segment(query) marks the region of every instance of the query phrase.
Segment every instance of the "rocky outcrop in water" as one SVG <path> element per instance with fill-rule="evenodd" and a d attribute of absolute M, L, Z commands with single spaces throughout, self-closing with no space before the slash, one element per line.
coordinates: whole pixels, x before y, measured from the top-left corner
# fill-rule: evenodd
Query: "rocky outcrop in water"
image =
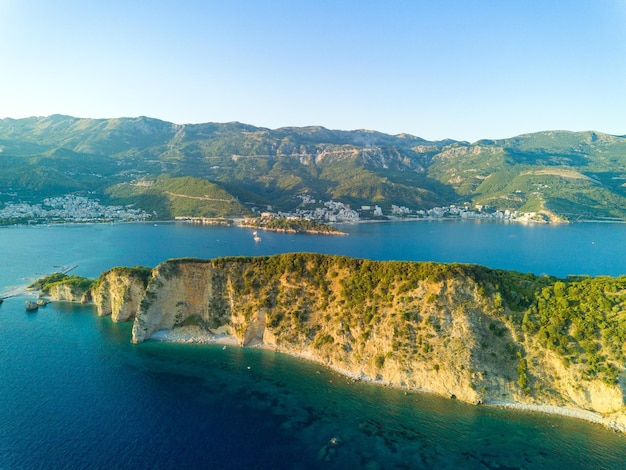
<path fill-rule="evenodd" d="M 557 406 L 596 412 L 599 421 L 626 432 L 624 352 L 620 335 L 626 335 L 626 322 L 621 310 L 626 304 L 626 278 L 579 279 L 566 282 L 552 278 L 500 271 L 470 265 L 371 261 L 311 254 L 290 254 L 267 257 L 202 260 L 183 259 L 164 262 L 140 282 L 119 272 L 104 274 L 93 295 L 100 315 L 117 312 L 115 320 L 134 316 L 132 340 L 139 344 L 158 332 L 169 331 L 173 337 L 202 341 L 229 336 L 242 346 L 261 346 L 317 361 L 353 377 L 453 397 L 470 403 L 512 403 Z M 596 313 L 585 314 L 587 306 Z"/>

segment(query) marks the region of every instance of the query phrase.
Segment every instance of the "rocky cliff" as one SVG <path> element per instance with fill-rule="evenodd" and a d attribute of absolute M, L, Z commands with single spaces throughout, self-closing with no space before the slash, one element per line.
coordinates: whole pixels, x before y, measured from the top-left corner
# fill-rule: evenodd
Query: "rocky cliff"
<path fill-rule="evenodd" d="M 116 321 L 135 315 L 132 341 L 139 343 L 164 330 L 202 342 L 228 335 L 243 346 L 260 346 L 311 359 L 361 379 L 440 394 L 475 403 L 510 403 L 559 406 L 595 412 L 594 416 L 613 428 L 626 431 L 624 352 L 622 336 L 626 337 L 626 278 L 581 279 L 566 281 L 494 270 L 469 265 L 397 262 L 380 262 L 311 254 L 291 254 L 253 258 L 226 258 L 207 261 L 187 259 L 170 260 L 157 267 L 139 283 L 119 272 L 106 273 L 93 293 L 99 314 L 114 313 Z"/>
<path fill-rule="evenodd" d="M 139 309 L 140 304 L 145 294 L 148 281 L 151 275 L 151 269 L 138 267 L 132 268 L 118 267 L 110 270 L 102 274 L 92 289 L 92 296 L 99 316 L 106 316 L 110 315 L 114 321 L 126 321 L 135 317 Z"/>
<path fill-rule="evenodd" d="M 47 293 L 52 299 L 56 300 L 74 302 L 87 303 L 92 301 L 91 292 L 90 290 L 67 284 L 57 284 L 52 286 L 48 289 Z"/>

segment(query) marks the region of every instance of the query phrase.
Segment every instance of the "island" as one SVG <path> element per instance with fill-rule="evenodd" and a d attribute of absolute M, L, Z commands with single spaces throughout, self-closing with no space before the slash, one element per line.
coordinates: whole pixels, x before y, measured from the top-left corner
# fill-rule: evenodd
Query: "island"
<path fill-rule="evenodd" d="M 353 378 L 406 389 L 428 392 L 476 404 L 516 407 L 566 415 L 594 421 L 621 432 L 626 432 L 624 347 L 626 343 L 626 277 L 569 277 L 564 279 L 491 269 L 475 265 L 422 262 L 379 261 L 306 253 L 293 253 L 259 257 L 233 257 L 204 260 L 186 258 L 169 260 L 152 269 L 141 267 L 116 267 L 102 274 L 97 280 L 81 281 L 71 276 L 41 283 L 42 290 L 56 300 L 93 301 L 99 316 L 111 315 L 114 321 L 133 321 L 132 341 L 137 344 L 152 339 L 187 342 L 225 342 L 245 347 L 267 348 L 317 362 Z"/>
<path fill-rule="evenodd" d="M 299 233 L 315 235 L 347 235 L 347 233 L 341 231 L 331 225 L 319 221 L 297 217 L 274 216 L 276 215 L 269 213 L 260 216 L 242 219 L 237 225 L 247 228 L 259 229 L 269 231 L 288 233 Z"/>

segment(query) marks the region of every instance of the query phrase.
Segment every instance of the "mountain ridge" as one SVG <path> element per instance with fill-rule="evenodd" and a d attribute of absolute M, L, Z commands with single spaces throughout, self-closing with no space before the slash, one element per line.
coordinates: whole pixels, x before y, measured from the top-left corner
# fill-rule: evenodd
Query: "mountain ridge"
<path fill-rule="evenodd" d="M 449 205 L 487 206 L 529 213 L 546 211 L 567 219 L 626 220 L 626 138 L 594 131 L 548 131 L 526 134 L 506 139 L 483 139 L 472 143 L 451 140 L 431 141 L 408 134 L 391 135 L 372 130 L 331 130 L 321 126 L 264 128 L 238 122 L 222 123 L 177 124 L 143 116 L 133 118 L 91 119 L 52 114 L 52 116 L 0 120 L 0 158 L 6 170 L 0 177 L 0 202 L 10 200 L 1 194 L 18 192 L 20 199 L 84 192 L 90 189 L 96 196 L 115 203 L 121 200 L 141 206 L 146 198 L 143 193 L 116 198 L 116 184 L 133 184 L 142 179 L 155 180 L 162 175 L 198 178 L 217 185 L 235 198 L 253 205 L 269 205 L 288 212 L 298 206 L 297 197 L 306 194 L 321 200 L 336 200 L 356 206 L 378 204 L 387 211 L 394 205 L 420 210 Z M 164 215 L 190 216 L 160 209 Z M 39 171 L 36 185 L 28 176 Z M 45 180 L 46 171 L 55 176 Z M 576 173 L 586 178 L 571 178 Z"/>

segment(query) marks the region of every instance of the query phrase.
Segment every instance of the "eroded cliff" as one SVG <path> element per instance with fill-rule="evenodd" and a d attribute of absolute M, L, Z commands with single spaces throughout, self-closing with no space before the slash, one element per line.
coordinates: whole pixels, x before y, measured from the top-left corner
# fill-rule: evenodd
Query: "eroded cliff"
<path fill-rule="evenodd" d="M 92 296 L 99 316 L 106 316 L 110 315 L 115 322 L 126 321 L 132 318 L 137 314 L 141 302 L 144 297 L 149 279 L 153 271 L 148 268 L 136 267 L 132 268 L 116 267 L 102 274 L 95 284 L 92 288 Z"/>
<path fill-rule="evenodd" d="M 92 301 L 91 292 L 88 288 L 87 290 L 67 284 L 57 284 L 50 287 L 47 292 L 50 297 L 55 300 L 74 302 L 87 303 Z"/>
<path fill-rule="evenodd" d="M 105 276 L 93 293 L 99 312 L 118 311 L 117 320 L 134 315 L 133 342 L 142 342 L 161 330 L 182 333 L 198 340 L 230 334 L 242 346 L 263 346 L 314 360 L 356 377 L 454 397 L 471 403 L 513 403 L 561 406 L 596 412 L 600 420 L 616 429 L 626 430 L 624 357 L 626 278 L 581 279 L 565 282 L 551 278 L 492 270 L 471 265 L 372 261 L 312 254 L 290 254 L 267 257 L 202 260 L 184 259 L 167 261 L 154 269 L 148 283 L 133 283 L 118 272 Z"/>

